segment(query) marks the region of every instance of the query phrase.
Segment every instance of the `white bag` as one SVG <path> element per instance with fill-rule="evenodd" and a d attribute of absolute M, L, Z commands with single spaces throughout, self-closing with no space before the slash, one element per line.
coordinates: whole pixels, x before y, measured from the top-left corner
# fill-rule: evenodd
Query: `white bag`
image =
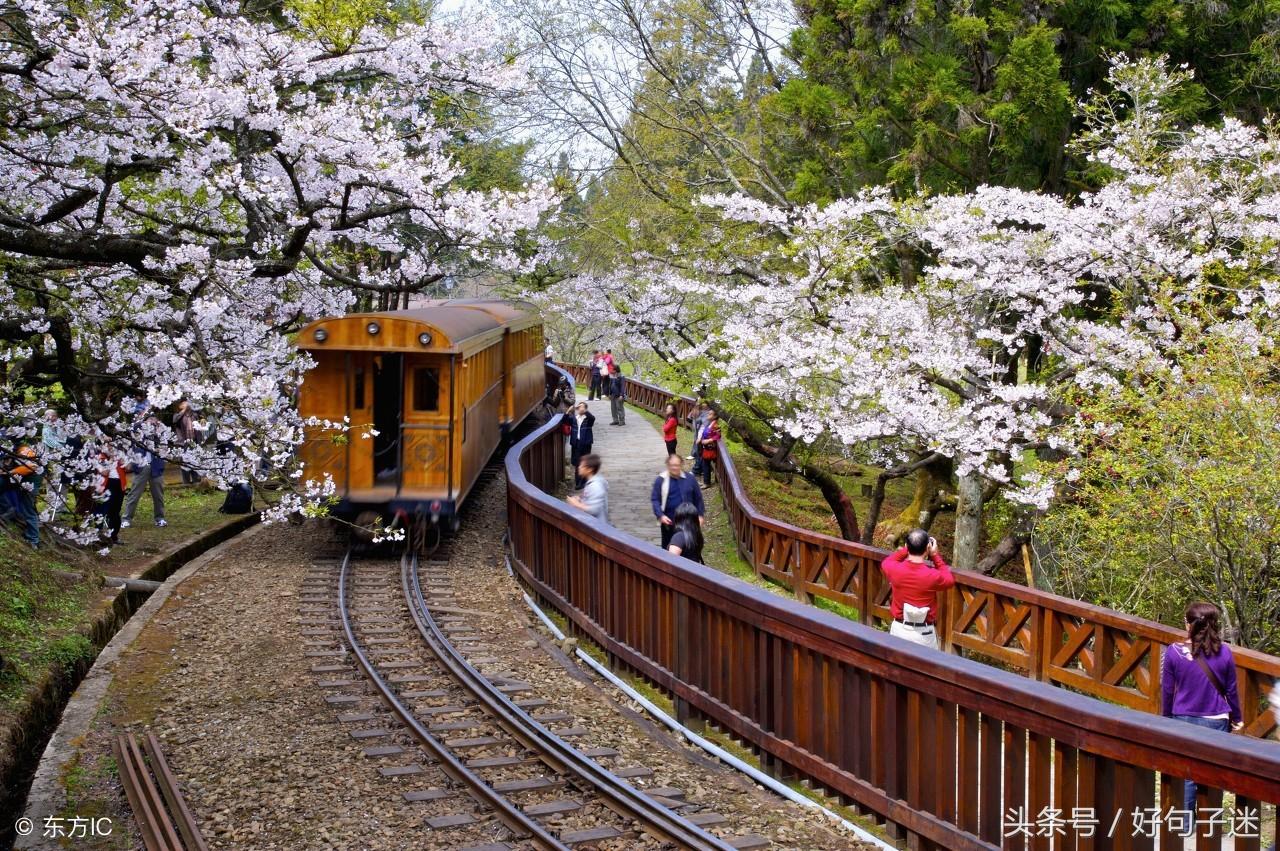
<path fill-rule="evenodd" d="M 915 626 L 921 626 L 925 625 L 930 611 L 929 607 L 921 607 L 915 606 L 909 603 L 904 603 L 902 619 L 907 624 Z"/>

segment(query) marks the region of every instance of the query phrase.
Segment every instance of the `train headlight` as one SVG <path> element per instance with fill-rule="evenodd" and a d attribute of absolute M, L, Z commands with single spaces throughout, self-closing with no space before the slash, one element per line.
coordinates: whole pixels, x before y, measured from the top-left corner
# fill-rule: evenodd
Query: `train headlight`
<path fill-rule="evenodd" d="M 326 329 L 322 328 L 319 328 L 315 330 L 313 335 L 316 342 L 322 343 L 326 341 L 328 337 L 328 333 Z"/>
<path fill-rule="evenodd" d="M 375 321 L 370 321 L 366 327 L 368 334 L 373 335 L 377 335 L 380 331 L 380 324 Z"/>
<path fill-rule="evenodd" d="M 418 335 L 418 342 L 423 346 L 430 346 L 433 340 L 433 338 L 431 334 L 427 332 L 423 332 Z"/>

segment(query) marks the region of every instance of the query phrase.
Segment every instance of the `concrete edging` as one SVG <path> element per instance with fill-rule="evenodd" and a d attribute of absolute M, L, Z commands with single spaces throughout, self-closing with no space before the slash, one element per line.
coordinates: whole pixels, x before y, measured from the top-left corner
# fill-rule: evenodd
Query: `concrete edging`
<path fill-rule="evenodd" d="M 65 706 L 59 724 L 45 747 L 28 793 L 24 816 L 35 824 L 31 835 L 17 837 L 14 849 L 62 849 L 61 843 L 54 839 L 45 840 L 41 835 L 44 818 L 58 814 L 65 807 L 66 799 L 62 778 L 65 767 L 78 753 L 78 742 L 87 734 L 114 679 L 114 665 L 169 598 L 178 586 L 235 544 L 253 537 L 266 527 L 255 525 L 207 550 L 173 573 L 125 623 L 99 654 L 90 669 Z"/>

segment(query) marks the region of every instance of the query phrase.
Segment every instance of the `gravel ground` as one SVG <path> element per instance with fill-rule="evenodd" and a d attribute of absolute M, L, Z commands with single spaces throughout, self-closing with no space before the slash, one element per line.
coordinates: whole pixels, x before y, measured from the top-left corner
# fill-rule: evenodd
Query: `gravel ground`
<path fill-rule="evenodd" d="M 318 567 L 337 550 L 326 531 L 313 527 L 269 529 L 238 546 L 182 585 L 124 656 L 96 727 L 83 744 L 81 762 L 68 773 L 69 815 L 93 813 L 111 816 L 117 828 L 110 839 L 77 843 L 75 847 L 140 848 L 109 757 L 111 735 L 122 728 L 152 729 L 159 737 L 212 849 L 321 849 L 446 848 L 475 843 L 477 834 L 424 829 L 424 817 L 441 810 L 431 801 L 405 802 L 403 792 L 443 785 L 434 768 L 414 777 L 385 777 L 378 771 L 388 763 L 361 754 L 372 743 L 351 737 L 352 725 L 338 719 L 354 708 L 325 702 L 335 692 L 312 667 L 333 662 L 315 654 L 334 644 L 314 621 Z M 677 797 L 686 815 L 721 813 L 728 821 L 707 828 L 729 839 L 759 833 L 775 848 L 832 849 L 864 847 L 809 811 L 774 796 L 661 731 L 571 663 L 528 610 L 502 564 L 498 529 L 503 528 L 503 483 L 500 478 L 485 489 L 452 544 L 447 572 L 468 627 L 480 638 L 469 653 L 486 658 L 484 671 L 518 676 L 534 688 L 531 693 L 571 716 L 554 726 L 583 729 L 572 741 L 580 748 L 613 747 L 619 754 L 602 762 L 612 769 L 643 766 L 654 772 L 632 782 Z M 631 838 L 598 847 L 637 848 L 655 844 Z M 341 691 L 367 694 L 362 682 Z M 359 674 L 326 674 L 359 680 Z"/>
<path fill-rule="evenodd" d="M 484 615 L 465 615 L 464 621 L 483 641 L 477 652 L 495 660 L 480 667 L 488 673 L 516 674 L 535 688 L 532 694 L 550 699 L 552 705 L 573 718 L 559 723 L 586 731 L 572 740 L 579 749 L 606 747 L 620 752 L 604 764 L 611 768 L 647 766 L 654 774 L 631 781 L 643 789 L 679 789 L 685 815 L 718 813 L 728 820 L 707 829 L 728 840 L 752 833 L 768 839 L 773 848 L 806 849 L 871 849 L 831 825 L 824 817 L 772 794 L 651 722 L 637 706 L 607 683 L 601 688 L 596 677 L 585 672 L 565 654 L 524 603 L 518 584 L 508 576 L 502 560 L 502 547 L 489 530 L 504 527 L 505 484 L 499 478 L 476 503 L 451 545 L 448 566 L 458 606 Z"/>

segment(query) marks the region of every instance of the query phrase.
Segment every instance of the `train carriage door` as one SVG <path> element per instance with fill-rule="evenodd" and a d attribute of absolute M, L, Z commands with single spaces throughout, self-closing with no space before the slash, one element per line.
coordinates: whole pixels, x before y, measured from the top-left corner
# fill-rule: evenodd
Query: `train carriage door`
<path fill-rule="evenodd" d="M 449 424 L 450 420 L 450 355 L 411 354 L 405 357 L 403 386 L 404 394 L 404 474 L 402 480 L 402 491 L 447 498 L 447 483 L 450 466 Z"/>
<path fill-rule="evenodd" d="M 315 360 L 316 366 L 303 376 L 298 405 L 300 417 L 338 424 L 335 428 L 315 425 L 305 426 L 305 441 L 299 452 L 304 465 L 304 480 L 323 481 L 325 474 L 331 476 L 339 493 L 345 493 L 347 488 L 346 437 L 339 428 L 344 416 L 348 414 L 346 395 L 343 390 L 346 365 L 343 352 L 308 351 L 308 355 Z"/>
<path fill-rule="evenodd" d="M 373 410 L 374 394 L 375 357 L 370 352 L 347 352 L 347 414 L 350 426 L 347 445 L 347 463 L 350 490 L 367 490 L 374 485 L 373 442 L 365 436 L 375 427 Z"/>
<path fill-rule="evenodd" d="M 373 355 L 372 400 L 372 422 L 376 433 L 370 442 L 372 450 L 372 465 L 374 484 L 379 487 L 391 486 L 399 490 L 400 480 L 402 443 L 401 438 L 401 419 L 404 400 L 403 391 L 404 354 L 394 352 L 384 352 Z"/>

